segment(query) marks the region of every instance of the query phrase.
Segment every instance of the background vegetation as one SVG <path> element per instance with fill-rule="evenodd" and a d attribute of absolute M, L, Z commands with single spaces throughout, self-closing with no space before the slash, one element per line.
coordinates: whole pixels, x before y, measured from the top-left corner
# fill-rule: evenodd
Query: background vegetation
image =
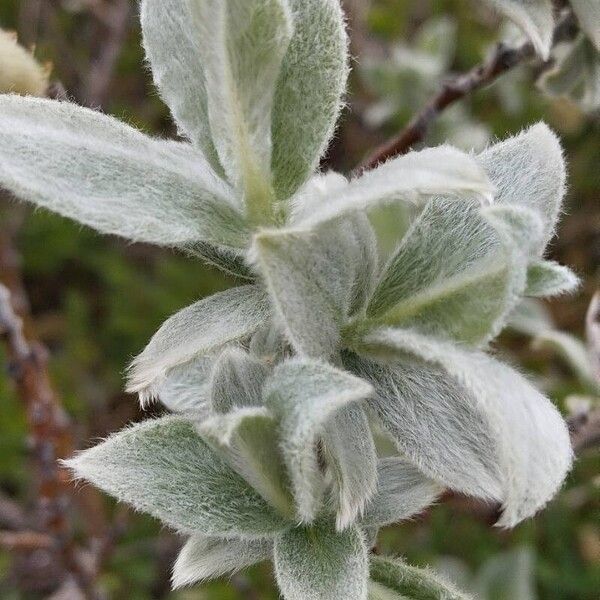
<path fill-rule="evenodd" d="M 0 207 L 0 236 L 13 237 L 22 257 L 22 269 L 31 305 L 35 335 L 49 348 L 52 379 L 76 425 L 77 447 L 87 447 L 93 440 L 141 418 L 135 399 L 122 393 L 124 368 L 168 315 L 195 300 L 233 284 L 225 276 L 181 255 L 101 237 L 65 220 L 4 202 Z M 597 600 L 600 588 L 600 454 L 593 448 L 581 455 L 563 493 L 541 515 L 508 533 L 493 528 L 486 508 L 460 498 L 441 503 L 415 522 L 382 532 L 381 551 L 405 555 L 411 563 L 437 565 L 488 600 Z M 156 95 L 144 65 L 134 3 L 93 0 L 1 0 L 0 27 L 18 31 L 21 42 L 34 47 L 37 58 L 53 63 L 53 77 L 75 101 L 96 107 L 160 136 L 175 135 L 168 112 Z M 464 105 L 473 119 L 488 125 L 493 136 L 504 137 L 537 120 L 545 119 L 563 138 L 570 167 L 568 207 L 552 254 L 580 274 L 585 282 L 578 296 L 556 301 L 550 307 L 558 328 L 582 336 L 586 308 L 600 281 L 600 121 L 565 100 L 549 100 L 536 90 L 530 70 L 522 69 L 523 78 L 511 86 L 508 99 L 499 87 L 478 93 Z M 347 0 L 355 63 L 349 104 L 325 166 L 344 171 L 352 169 L 374 146 L 399 129 L 406 116 L 400 113 L 380 128 L 369 127 L 364 114 L 380 99 L 362 75 L 369 56 L 384 57 L 391 44 L 413 40 L 423 22 L 436 15 L 452 15 L 457 25 L 456 49 L 450 59 L 451 71 L 464 71 L 482 60 L 502 31 L 498 19 L 474 0 Z M 221 582 L 179 593 L 169 593 L 169 569 L 180 541 L 149 518 L 128 513 L 105 498 L 101 500 L 119 525 L 101 579 L 107 598 L 134 600 L 152 598 L 219 600 L 277 598 L 267 566 L 233 578 L 233 585 Z M 33 492 L 25 417 L 7 374 L 0 372 L 0 502 L 30 503 Z M 510 354 L 535 376 L 560 406 L 566 396 L 586 392 L 567 368 L 553 356 L 532 350 L 527 337 L 505 336 L 500 351 Z M 26 566 L 0 547 L 0 597 L 7 600 L 45 597 L 44 581 L 32 579 Z M 81 529 L 104 526 L 81 522 Z"/>

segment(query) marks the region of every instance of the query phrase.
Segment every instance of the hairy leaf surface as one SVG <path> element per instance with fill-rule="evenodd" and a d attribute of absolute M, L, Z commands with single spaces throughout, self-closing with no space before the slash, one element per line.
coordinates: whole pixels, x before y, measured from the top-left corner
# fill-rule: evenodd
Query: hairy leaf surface
<path fill-rule="evenodd" d="M 319 461 L 318 443 L 326 432 L 327 425 L 346 409 L 368 398 L 372 391 L 371 386 L 350 374 L 319 362 L 295 359 L 278 365 L 264 390 L 265 402 L 279 421 L 280 446 L 290 475 L 298 512 L 303 521 L 310 522 L 314 520 L 321 505 L 325 482 Z M 346 467 L 347 461 L 360 460 L 360 457 L 345 457 L 343 445 L 331 443 L 329 451 L 344 468 L 337 468 L 337 474 L 341 479 L 339 491 L 343 493 L 351 482 L 344 479 L 352 475 L 351 469 Z M 374 464 L 372 474 L 365 472 L 365 479 L 357 490 L 351 490 L 354 495 L 364 494 L 368 496 L 372 491 L 374 478 L 376 474 Z M 370 435 L 367 428 L 362 435 Z"/>
<path fill-rule="evenodd" d="M 172 583 L 175 589 L 236 572 L 257 563 L 268 559 L 272 556 L 273 544 L 272 540 L 248 540 L 208 538 L 200 534 L 195 534 L 189 538 L 181 551 L 173 568 Z"/>
<path fill-rule="evenodd" d="M 79 478 L 85 479 L 122 501 L 154 516 L 178 530 L 191 533 L 199 531 L 209 536 L 261 538 L 286 528 L 286 521 L 233 470 L 203 442 L 191 422 L 179 417 L 167 417 L 138 424 L 113 435 L 99 445 L 81 453 L 66 463 Z"/>
<path fill-rule="evenodd" d="M 132 362 L 128 386 L 129 391 L 140 393 L 142 402 L 155 395 L 155 387 L 160 385 L 170 370 L 199 356 L 211 353 L 228 343 L 250 336 L 268 316 L 270 311 L 265 292 L 258 286 L 248 285 L 230 289 L 202 300 L 180 311 L 168 319 L 153 337 L 142 353 Z"/>
<path fill-rule="evenodd" d="M 572 453 L 568 431 L 565 423 L 550 401 L 536 390 L 518 373 L 484 353 L 466 350 L 454 344 L 426 337 L 413 331 L 388 329 L 373 333 L 365 340 L 374 353 L 394 360 L 394 366 L 369 366 L 363 375 L 374 382 L 378 396 L 374 404 L 381 421 L 394 437 L 398 446 L 425 474 L 455 490 L 503 503 L 503 514 L 498 524 L 509 527 L 534 514 L 550 500 L 561 485 L 571 465 Z"/>
<path fill-rule="evenodd" d="M 367 600 L 368 563 L 366 546 L 359 531 L 355 528 L 348 529 L 343 532 L 337 532 L 329 525 L 318 525 L 314 527 L 301 527 L 290 530 L 275 540 L 274 557 L 276 578 L 285 600 Z"/>
<path fill-rule="evenodd" d="M 186 248 L 202 242 L 241 247 L 247 244 L 248 234 L 240 208 L 233 197 L 232 190 L 217 177 L 201 155 L 189 145 L 153 139 L 115 119 L 71 103 L 6 95 L 0 97 L 0 185 L 20 198 L 103 232 L 133 240 L 166 246 Z"/>

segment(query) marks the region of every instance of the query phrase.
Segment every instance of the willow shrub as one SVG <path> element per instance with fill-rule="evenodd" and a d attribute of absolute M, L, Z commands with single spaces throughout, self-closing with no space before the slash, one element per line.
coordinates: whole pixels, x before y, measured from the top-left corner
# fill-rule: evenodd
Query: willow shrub
<path fill-rule="evenodd" d="M 571 290 L 578 282 L 568 269 L 544 259 L 545 247 L 553 235 L 565 189 L 565 166 L 557 137 L 542 123 L 475 156 L 445 145 L 409 153 L 353 178 L 317 170 L 333 133 L 348 75 L 347 40 L 339 0 L 142 0 L 141 11 L 145 47 L 159 92 L 171 108 L 185 142 L 154 139 L 108 116 L 69 103 L 0 95 L 0 184 L 20 198 L 106 233 L 189 252 L 238 277 L 241 285 L 195 303 L 169 318 L 130 367 L 129 386 L 147 404 L 158 399 L 174 414 L 129 427 L 66 463 L 76 474 L 190 537 L 174 567 L 173 584 L 179 586 L 222 575 L 266 559 L 272 560 L 280 589 L 286 599 L 465 598 L 433 573 L 368 553 L 380 527 L 417 515 L 449 489 L 502 505 L 499 525 L 510 528 L 542 508 L 560 488 L 573 460 L 567 428 L 555 407 L 520 374 L 494 357 L 488 348 L 522 298 L 547 296 Z M 392 203 L 411 207 L 415 219 L 390 256 L 382 256 L 368 214 Z"/>

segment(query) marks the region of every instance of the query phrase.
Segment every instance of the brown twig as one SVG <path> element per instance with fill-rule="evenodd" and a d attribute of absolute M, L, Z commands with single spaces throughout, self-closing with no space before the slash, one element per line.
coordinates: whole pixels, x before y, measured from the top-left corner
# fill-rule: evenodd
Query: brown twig
<path fill-rule="evenodd" d="M 376 149 L 357 169 L 357 173 L 370 169 L 393 157 L 407 153 L 417 144 L 423 141 L 434 121 L 440 113 L 453 104 L 474 92 L 492 84 L 501 76 L 517 66 L 533 60 L 537 55 L 531 42 L 527 42 L 518 47 L 512 48 L 500 43 L 489 59 L 467 72 L 448 79 L 442 83 L 441 88 L 419 113 L 415 115 L 399 134 Z M 556 26 L 554 34 L 554 44 L 573 37 L 578 28 L 573 15 L 570 11 Z"/>
<path fill-rule="evenodd" d="M 90 485 L 75 491 L 70 475 L 60 468 L 56 459 L 72 455 L 74 447 L 70 420 L 51 384 L 47 367 L 47 352 L 38 342 L 32 341 L 34 328 L 31 317 L 29 300 L 23 282 L 21 270 L 21 259 L 16 249 L 14 237 L 22 222 L 18 210 L 9 210 L 3 217 L 3 226 L 0 230 L 0 339 L 6 342 L 9 371 L 28 417 L 30 446 L 38 474 L 36 504 L 34 514 L 30 516 L 11 500 L 0 495 L 0 526 L 19 534 L 34 530 L 53 539 L 52 548 L 46 549 L 56 566 L 58 583 L 65 583 L 71 590 L 75 584 L 79 587 L 79 597 L 96 598 L 94 583 L 127 525 L 128 511 L 120 511 L 111 524 L 107 517 L 103 501 L 98 491 Z M 82 513 L 85 526 L 85 549 L 75 544 L 70 530 L 75 506 Z M 24 553 L 24 545 L 13 549 Z"/>
<path fill-rule="evenodd" d="M 39 343 L 29 341 L 23 333 L 23 320 L 16 313 L 11 302 L 11 295 L 7 287 L 0 283 L 0 336 L 4 338 L 9 362 L 9 372 L 14 382 L 18 395 L 26 409 L 30 438 L 30 444 L 37 475 L 37 492 L 35 513 L 33 521 L 39 533 L 52 539 L 65 579 L 70 575 L 80 578 L 80 569 L 72 537 L 69 519 L 70 497 L 68 490 L 68 476 L 62 470 L 57 462 L 59 458 L 69 456 L 73 449 L 68 416 L 58 402 L 50 383 L 47 370 L 47 353 Z"/>
<path fill-rule="evenodd" d="M 54 539 L 48 535 L 34 531 L 20 531 L 16 532 L 10 531 L 0 531 L 0 546 L 13 550 L 27 550 L 29 551 L 43 549 L 50 549 L 54 547 Z"/>

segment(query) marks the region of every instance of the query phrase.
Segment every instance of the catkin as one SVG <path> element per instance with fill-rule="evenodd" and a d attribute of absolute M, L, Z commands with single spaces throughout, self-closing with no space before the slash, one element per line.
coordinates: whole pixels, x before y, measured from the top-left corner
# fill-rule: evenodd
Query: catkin
<path fill-rule="evenodd" d="M 44 96 L 48 88 L 49 70 L 46 66 L 39 64 L 31 53 L 18 43 L 16 37 L 13 33 L 0 30 L 0 93 L 14 93 L 22 95 Z"/>

